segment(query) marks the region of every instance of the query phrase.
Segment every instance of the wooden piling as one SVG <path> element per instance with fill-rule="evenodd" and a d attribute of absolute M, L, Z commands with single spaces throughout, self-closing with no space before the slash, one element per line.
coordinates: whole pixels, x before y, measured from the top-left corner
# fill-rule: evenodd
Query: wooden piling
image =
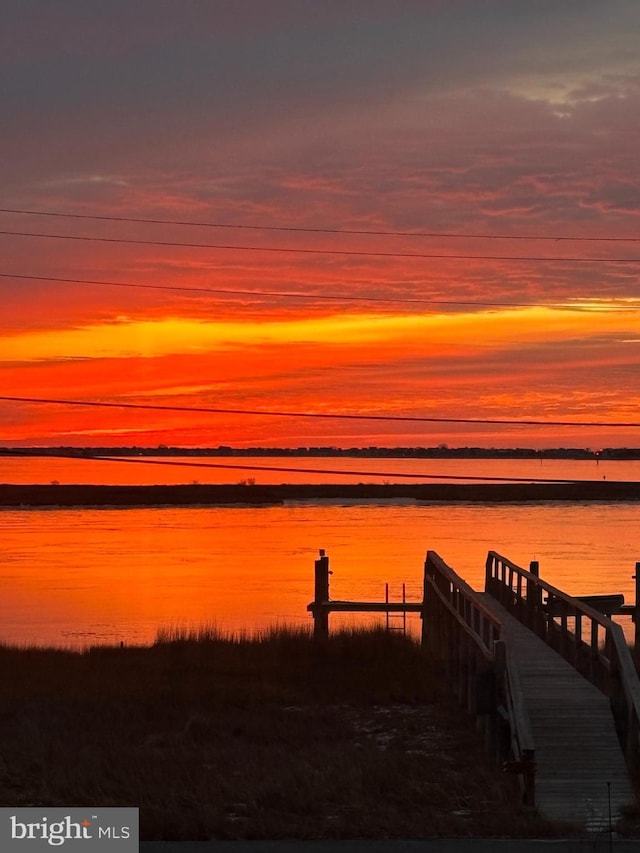
<path fill-rule="evenodd" d="M 329 601 L 329 576 L 331 573 L 329 569 L 329 559 L 324 549 L 320 549 L 319 553 L 319 557 L 315 562 L 315 591 L 312 611 L 314 622 L 314 637 L 317 639 L 328 639 L 329 633 L 329 611 L 326 606 Z"/>

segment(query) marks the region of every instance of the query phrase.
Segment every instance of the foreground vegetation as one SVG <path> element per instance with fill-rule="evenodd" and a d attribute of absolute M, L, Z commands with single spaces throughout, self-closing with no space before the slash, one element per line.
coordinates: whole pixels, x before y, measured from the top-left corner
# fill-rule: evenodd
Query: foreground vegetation
<path fill-rule="evenodd" d="M 418 645 L 407 638 L 378 631 L 342 633 L 319 645 L 303 632 L 277 631 L 258 637 L 223 637 L 212 631 L 193 635 L 165 632 L 151 648 L 93 648 L 84 653 L 0 647 L 2 698 L 0 705 L 0 800 L 3 805 L 127 805 L 140 807 L 141 839 L 422 837 L 436 835 L 537 835 L 555 832 L 519 807 L 515 781 L 486 759 L 470 722 L 452 703 Z"/>

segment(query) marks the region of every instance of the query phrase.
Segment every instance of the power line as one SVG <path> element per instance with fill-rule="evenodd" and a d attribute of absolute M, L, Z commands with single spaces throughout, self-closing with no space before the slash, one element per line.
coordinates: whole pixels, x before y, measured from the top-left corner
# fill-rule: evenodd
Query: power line
<path fill-rule="evenodd" d="M 394 298 L 345 295 L 311 294 L 287 291 L 259 291 L 247 289 L 228 289 L 192 286 L 157 285 L 136 283 L 104 281 L 6 273 L 0 273 L 0 277 L 22 279 L 107 286 L 115 287 L 184 292 L 208 293 L 222 295 L 248 295 L 256 297 L 282 297 L 302 299 L 313 299 L 339 301 L 351 301 L 385 303 L 399 303 L 449 305 L 462 305 L 517 307 L 540 307 L 536 304 L 454 300 L 440 300 L 398 297 Z"/>
<path fill-rule="evenodd" d="M 166 411 L 175 411 L 191 413 L 230 414 L 238 415 L 269 416 L 296 418 L 413 422 L 530 426 L 604 427 L 611 428 L 640 428 L 640 422 L 572 421 L 560 421 L 552 420 L 467 418 L 414 416 L 299 412 L 201 407 L 191 407 L 163 405 L 124 403 L 23 397 L 1 395 L 0 401 L 45 404 L 141 410 Z"/>
<path fill-rule="evenodd" d="M 553 262 L 607 264 L 640 264 L 640 258 L 608 258 L 521 256 L 429 253 L 386 252 L 359 250 L 320 249 L 285 247 L 266 247 L 250 245 L 233 245 L 166 241 L 55 234 L 0 230 L 0 235 L 118 244 L 207 249 L 314 255 L 375 257 L 452 260 L 475 260 L 517 262 Z"/>
<path fill-rule="evenodd" d="M 378 236 L 469 239 L 509 240 L 591 242 L 640 242 L 640 237 L 604 237 L 564 236 L 556 235 L 546 236 L 522 234 L 517 235 L 455 232 L 429 232 L 356 229 L 340 229 L 336 228 L 262 225 L 255 225 L 164 219 L 64 213 L 61 212 L 0 208 L 0 213 L 76 219 L 82 220 L 103 221 L 195 227 L 262 231 L 337 234 L 367 236 Z"/>
<path fill-rule="evenodd" d="M 84 452 L 81 457 L 76 454 L 47 454 L 47 458 L 65 458 L 96 461 L 119 462 L 131 464 L 165 465 L 169 466 L 241 470 L 248 471 L 260 471 L 313 474 L 329 474 L 345 476 L 372 476 L 386 478 L 392 477 L 396 478 L 442 480 L 468 480 L 488 482 L 566 483 L 580 483 L 585 482 L 568 479 L 532 478 L 481 476 L 447 475 L 398 472 L 354 471 L 277 466 L 253 465 L 168 460 L 164 459 L 145 459 L 95 455 Z"/>
<path fill-rule="evenodd" d="M 30 275 L 0 272 L 0 277 L 24 280 L 47 281 L 65 283 L 179 292 L 207 293 L 221 295 L 247 295 L 257 297 L 281 297 L 301 299 L 314 299 L 347 302 L 370 302 L 374 303 L 442 305 L 455 306 L 464 305 L 484 307 L 498 307 L 515 308 L 532 307 L 561 308 L 567 310 L 584 310 L 584 306 L 567 303 L 535 303 L 468 300 L 445 300 L 398 297 L 384 297 L 301 293 L 289 291 L 259 291 L 247 289 L 228 289 L 192 286 L 162 285 L 69 278 Z M 588 307 L 597 308 L 601 307 L 609 311 L 640 310 L 640 305 L 628 304 L 614 298 L 601 305 L 596 303 Z"/>

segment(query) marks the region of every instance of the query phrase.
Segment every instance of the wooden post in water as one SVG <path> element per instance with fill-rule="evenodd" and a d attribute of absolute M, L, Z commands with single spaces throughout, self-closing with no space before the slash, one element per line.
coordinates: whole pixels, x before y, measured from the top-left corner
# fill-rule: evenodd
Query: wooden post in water
<path fill-rule="evenodd" d="M 329 559 L 326 555 L 324 549 L 320 549 L 319 554 L 319 559 L 315 561 L 315 583 L 314 606 L 312 611 L 314 620 L 314 637 L 317 639 L 327 639 L 329 634 L 329 612 L 327 608 L 323 606 L 329 602 L 329 576 L 331 573 L 329 569 Z"/>

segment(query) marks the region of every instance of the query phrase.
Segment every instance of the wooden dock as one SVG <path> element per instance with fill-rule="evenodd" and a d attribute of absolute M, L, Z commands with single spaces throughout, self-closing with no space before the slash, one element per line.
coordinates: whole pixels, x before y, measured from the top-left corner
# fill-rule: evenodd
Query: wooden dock
<path fill-rule="evenodd" d="M 460 703 L 475 717 L 490 752 L 520 777 L 523 802 L 537 809 L 545 817 L 593 831 L 604 831 L 617 821 L 624 806 L 633 804 L 635 797 L 629 774 L 640 771 L 640 682 L 621 628 L 610 617 L 612 613 L 632 615 L 639 638 L 638 593 L 640 589 L 640 563 L 636 563 L 636 605 L 625 605 L 620 595 L 572 597 L 542 580 L 535 562 L 526 570 L 492 551 L 486 559 L 485 592 L 475 591 L 434 552 L 428 551 L 424 569 L 424 593 L 422 602 L 384 602 L 330 600 L 328 558 L 322 550 L 315 566 L 315 599 L 307 606 L 314 616 L 314 634 L 320 641 L 328 636 L 330 612 L 422 613 L 422 641 L 426 651 L 442 665 L 443 671 Z"/>
<path fill-rule="evenodd" d="M 315 599 L 307 606 L 307 610 L 312 613 L 314 620 L 314 636 L 318 639 L 323 639 L 329 636 L 329 615 L 333 612 L 370 612 L 385 613 L 387 617 L 387 625 L 389 629 L 389 618 L 390 614 L 422 613 L 423 609 L 423 602 L 408 602 L 404 600 L 395 602 L 390 601 L 388 597 L 388 584 L 385 601 L 365 601 L 331 600 L 329 593 L 329 577 L 332 573 L 329 569 L 329 559 L 326 555 L 324 550 L 320 550 L 319 559 L 315 561 Z"/>
<path fill-rule="evenodd" d="M 330 601 L 320 605 L 320 609 L 328 613 L 333 612 L 363 612 L 396 613 L 408 612 L 421 613 L 424 607 L 421 602 L 378 602 L 339 600 L 335 601 Z M 312 609 L 310 604 L 307 609 Z"/>
<path fill-rule="evenodd" d="M 557 653 L 486 593 L 480 596 L 502 624 L 503 639 L 512 652 L 519 672 L 520 684 L 535 747 L 535 784 L 537 809 L 549 819 L 576 823 L 590 830 L 605 831 L 609 823 L 609 804 L 614 821 L 619 816 L 622 808 L 633 801 L 634 796 L 622 749 L 616 731 L 609 699 Z"/>

